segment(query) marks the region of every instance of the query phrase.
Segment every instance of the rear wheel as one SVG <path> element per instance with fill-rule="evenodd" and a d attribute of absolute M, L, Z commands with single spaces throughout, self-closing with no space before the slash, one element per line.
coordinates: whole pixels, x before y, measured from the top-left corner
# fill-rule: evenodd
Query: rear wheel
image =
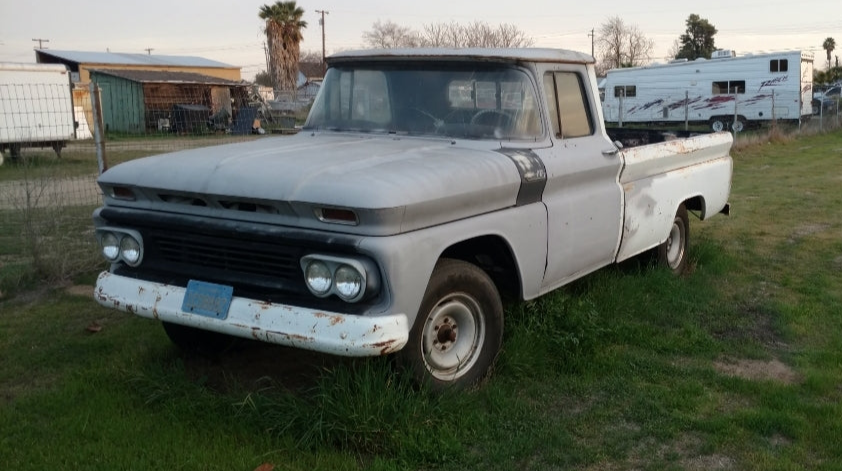
<path fill-rule="evenodd" d="M 450 387 L 463 388 L 476 384 L 488 374 L 500 350 L 503 330 L 503 309 L 499 293 L 489 276 L 477 266 L 460 260 L 443 259 L 438 262 L 432 275 L 406 346 L 399 352 L 399 359 L 402 365 L 409 370 L 418 384 L 428 384 L 434 391 Z"/>
<path fill-rule="evenodd" d="M 167 322 L 163 322 L 163 327 L 165 332 L 171 341 L 177 346 L 184 351 L 209 356 L 215 356 L 223 353 L 229 350 L 235 346 L 239 339 L 238 338 L 215 332 L 203 330 L 192 327 Z"/>
<path fill-rule="evenodd" d="M 673 221 L 669 234 L 665 242 L 660 245 L 657 250 L 657 257 L 659 265 L 665 266 L 677 275 L 683 274 L 686 270 L 687 266 L 687 257 L 689 245 L 689 222 L 688 213 L 684 204 L 681 204 L 678 209 Z"/>

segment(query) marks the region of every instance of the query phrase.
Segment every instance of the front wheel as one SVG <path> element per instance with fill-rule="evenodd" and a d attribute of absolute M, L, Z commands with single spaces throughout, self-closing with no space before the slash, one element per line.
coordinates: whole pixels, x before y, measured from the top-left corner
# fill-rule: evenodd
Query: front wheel
<path fill-rule="evenodd" d="M 665 242 L 660 245 L 657 250 L 658 263 L 670 269 L 674 274 L 679 275 L 683 274 L 687 268 L 687 257 L 689 245 L 689 222 L 688 213 L 684 204 L 681 204 L 678 209 L 668 236 Z"/>
<path fill-rule="evenodd" d="M 488 374 L 500 350 L 503 330 L 503 309 L 499 293 L 489 276 L 477 266 L 460 260 L 442 259 L 436 265 L 406 345 L 399 353 L 400 363 L 409 370 L 418 384 L 428 384 L 433 390 L 440 390 L 450 387 L 461 389 L 475 384 Z"/>

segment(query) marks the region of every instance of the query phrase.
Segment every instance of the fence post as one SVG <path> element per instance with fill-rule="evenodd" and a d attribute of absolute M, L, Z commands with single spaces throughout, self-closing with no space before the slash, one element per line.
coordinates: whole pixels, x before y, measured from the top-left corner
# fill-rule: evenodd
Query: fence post
<path fill-rule="evenodd" d="M 623 126 L 623 105 L 624 101 L 625 89 L 624 89 L 620 91 L 619 101 L 618 120 L 618 127 L 622 128 Z"/>
<path fill-rule="evenodd" d="M 685 91 L 684 113 L 685 115 L 685 131 L 689 131 L 689 91 Z"/>
<path fill-rule="evenodd" d="M 823 98 L 819 98 L 819 109 L 820 113 L 819 114 L 820 130 L 823 130 L 823 118 L 824 102 Z"/>
<path fill-rule="evenodd" d="M 735 89 L 734 96 L 735 105 L 734 110 L 734 117 L 732 125 L 732 132 L 734 136 L 735 141 L 737 136 L 736 124 L 738 121 L 738 94 L 736 90 Z"/>
<path fill-rule="evenodd" d="M 773 129 L 776 128 L 776 121 L 775 100 L 775 91 L 773 88 L 772 93 L 772 101 L 771 99 L 772 107 L 772 125 Z M 799 128 L 800 126 L 800 107 L 799 109 Z"/>
<path fill-rule="evenodd" d="M 99 173 L 101 174 L 108 169 L 107 165 L 105 144 L 104 125 L 100 89 L 95 82 L 91 82 L 90 87 L 90 92 L 92 103 L 95 145 L 96 149 Z"/>

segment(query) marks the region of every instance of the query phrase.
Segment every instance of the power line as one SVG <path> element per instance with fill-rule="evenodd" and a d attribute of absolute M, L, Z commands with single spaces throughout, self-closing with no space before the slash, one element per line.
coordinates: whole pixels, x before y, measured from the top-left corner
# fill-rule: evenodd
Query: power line
<path fill-rule="evenodd" d="M 147 51 L 148 55 L 151 55 L 151 51 L 155 49 L 153 48 L 146 48 L 143 50 Z"/>

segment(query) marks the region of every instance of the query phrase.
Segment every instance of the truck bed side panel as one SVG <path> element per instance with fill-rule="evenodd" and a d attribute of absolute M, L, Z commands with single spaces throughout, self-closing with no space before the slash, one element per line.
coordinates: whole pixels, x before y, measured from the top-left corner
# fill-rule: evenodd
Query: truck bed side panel
<path fill-rule="evenodd" d="M 621 261 L 658 245 L 664 241 L 669 233 L 678 206 L 688 199 L 700 196 L 704 202 L 701 219 L 707 218 L 723 209 L 729 197 L 732 168 L 732 161 L 728 153 L 732 140 L 729 133 L 717 133 L 633 148 L 624 152 L 626 165 L 620 178 L 625 194 L 626 205 L 625 209 L 623 237 L 616 261 Z"/>

